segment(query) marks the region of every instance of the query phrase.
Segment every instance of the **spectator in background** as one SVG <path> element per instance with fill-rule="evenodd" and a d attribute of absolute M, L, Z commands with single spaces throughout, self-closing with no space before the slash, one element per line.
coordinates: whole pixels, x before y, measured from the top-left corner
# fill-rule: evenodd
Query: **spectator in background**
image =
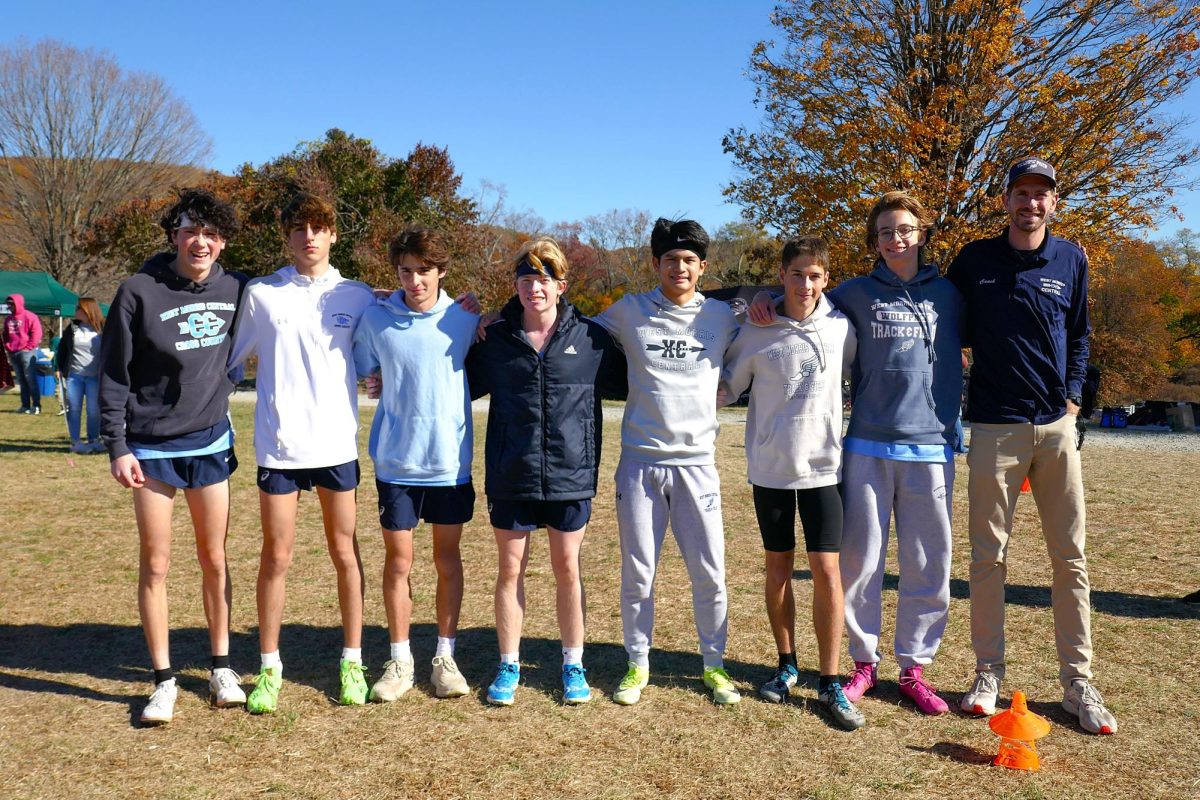
<path fill-rule="evenodd" d="M 63 333 L 56 350 L 56 362 L 59 380 L 65 384 L 67 423 L 72 452 L 79 453 L 103 452 L 104 447 L 100 440 L 99 385 L 99 354 L 104 318 L 96 299 L 84 296 L 77 303 L 73 321 Z M 86 402 L 87 434 L 86 442 L 81 439 L 81 417 Z"/>
<path fill-rule="evenodd" d="M 16 385 L 20 388 L 21 406 L 18 413 L 41 414 L 40 389 L 37 378 L 36 352 L 44 333 L 38 316 L 26 309 L 23 295 L 15 293 L 5 298 L 10 311 L 4 322 L 3 345 L 11 363 Z"/>

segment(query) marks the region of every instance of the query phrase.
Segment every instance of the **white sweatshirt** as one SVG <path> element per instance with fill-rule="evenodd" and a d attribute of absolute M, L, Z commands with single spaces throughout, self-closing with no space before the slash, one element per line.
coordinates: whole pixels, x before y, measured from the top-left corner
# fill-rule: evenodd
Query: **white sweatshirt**
<path fill-rule="evenodd" d="M 705 298 L 699 292 L 683 307 L 668 300 L 659 287 L 646 293 L 625 296 L 595 318 L 613 337 L 627 357 L 629 391 L 622 424 L 622 456 L 643 462 L 666 465 L 709 465 L 714 463 L 714 448 L 718 427 L 716 416 L 716 393 L 726 349 L 738 330 L 736 318 L 726 303 Z"/>
<path fill-rule="evenodd" d="M 856 330 L 844 314 L 832 308 L 828 300 L 822 297 L 810 317 L 799 322 L 782 314 L 782 301 L 775 323 L 760 327 L 747 322 L 729 350 L 722 379 L 727 402 L 733 403 L 751 385 L 751 392 L 746 425 L 745 443 L 749 483 L 767 488 L 804 489 L 838 484 L 841 472 L 842 382 L 856 353 Z"/>
<path fill-rule="evenodd" d="M 357 459 L 357 382 L 352 353 L 353 332 L 364 310 L 376 303 L 372 290 L 364 283 L 344 279 L 334 267 L 315 280 L 300 274 L 289 265 L 271 275 L 252 280 L 245 288 L 230 359 L 231 368 L 240 364 L 253 354 L 258 354 L 254 441 L 258 465 L 276 469 L 304 469 L 334 466 Z"/>

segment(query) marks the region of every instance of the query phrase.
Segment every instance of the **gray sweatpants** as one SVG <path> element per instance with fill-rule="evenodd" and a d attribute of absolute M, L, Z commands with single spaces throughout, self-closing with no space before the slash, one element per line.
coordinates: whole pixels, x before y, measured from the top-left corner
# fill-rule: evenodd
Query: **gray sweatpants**
<path fill-rule="evenodd" d="M 622 457 L 615 474 L 616 507 L 622 556 L 621 606 L 625 645 L 630 661 L 647 667 L 654 622 L 654 588 L 655 574 L 669 521 L 691 580 L 694 615 L 704 666 L 722 666 L 728 620 L 724 565 L 724 540 L 719 477 L 714 465 L 666 466 L 640 462 Z"/>
<path fill-rule="evenodd" d="M 932 663 L 947 626 L 950 596 L 951 508 L 955 464 L 896 461 L 846 452 L 843 460 L 844 520 L 840 565 L 845 597 L 845 620 L 852 658 L 857 662 L 878 662 L 882 615 L 882 585 L 885 572 L 890 520 L 894 510 L 897 543 L 899 583 L 893 652 L 901 668 Z"/>

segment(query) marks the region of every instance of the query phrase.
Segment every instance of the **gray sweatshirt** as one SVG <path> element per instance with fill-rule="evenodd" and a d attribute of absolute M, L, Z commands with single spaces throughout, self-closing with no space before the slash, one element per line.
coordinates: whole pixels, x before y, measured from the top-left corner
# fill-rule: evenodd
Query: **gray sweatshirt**
<path fill-rule="evenodd" d="M 733 311 L 723 302 L 704 298 L 699 292 L 685 306 L 678 306 L 666 298 L 659 287 L 642 294 L 626 296 L 596 317 L 627 355 L 629 392 L 622 425 L 622 457 L 642 462 L 666 465 L 713 465 L 717 428 L 716 395 L 726 349 L 739 330 Z"/>
<path fill-rule="evenodd" d="M 746 323 L 729 349 L 723 374 L 727 402 L 734 402 L 753 383 L 747 416 L 745 442 L 749 483 L 774 489 L 806 489 L 838 484 L 841 470 L 842 376 L 848 376 L 856 351 L 856 331 L 845 315 L 832 308 L 827 298 L 821 298 L 812 314 L 802 322 L 783 315 L 780 300 L 776 322 L 762 327 Z"/>

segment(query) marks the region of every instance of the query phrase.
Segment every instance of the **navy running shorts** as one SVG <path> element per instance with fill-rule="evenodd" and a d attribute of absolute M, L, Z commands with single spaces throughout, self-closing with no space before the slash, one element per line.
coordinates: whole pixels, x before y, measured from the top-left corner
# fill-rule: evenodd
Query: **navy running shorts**
<path fill-rule="evenodd" d="M 228 480 L 236 469 L 238 464 L 234 450 L 229 449 L 205 455 L 147 459 L 138 460 L 145 476 L 177 488 L 186 489 L 201 488 Z"/>
<path fill-rule="evenodd" d="M 550 527 L 563 532 L 573 532 L 584 528 L 589 523 L 592 507 L 592 499 L 561 501 L 526 501 L 488 498 L 488 504 L 491 524 L 495 528 L 503 530 L 530 531 L 543 527 Z"/>
<path fill-rule="evenodd" d="M 265 493 L 272 495 L 285 495 L 301 491 L 311 491 L 316 487 L 338 492 L 349 491 L 357 488 L 360 478 L 360 468 L 357 459 L 337 466 L 296 469 L 282 469 L 258 466 L 257 485 Z"/>
<path fill-rule="evenodd" d="M 380 525 L 384 530 L 414 530 L 422 520 L 430 524 L 452 525 L 465 523 L 472 520 L 475 500 L 475 491 L 471 482 L 453 486 L 424 486 L 386 483 L 376 479 L 376 485 L 378 493 Z"/>

